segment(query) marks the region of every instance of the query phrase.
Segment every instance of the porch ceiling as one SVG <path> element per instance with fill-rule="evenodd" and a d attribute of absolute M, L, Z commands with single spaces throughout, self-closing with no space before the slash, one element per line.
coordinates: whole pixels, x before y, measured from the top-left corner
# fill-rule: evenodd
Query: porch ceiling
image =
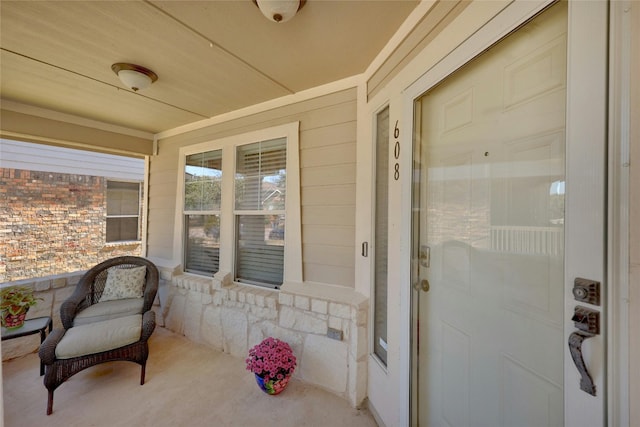
<path fill-rule="evenodd" d="M 363 73 L 375 57 L 419 2 L 415 0 L 332 1 L 310 0 L 291 21 L 279 24 L 268 21 L 250 0 L 222 1 L 21 1 L 3 0 L 0 4 L 0 89 L 3 99 L 151 133 L 156 133 Z M 115 62 L 131 62 L 152 69 L 160 78 L 151 87 L 136 93 L 125 88 L 110 68 Z"/>

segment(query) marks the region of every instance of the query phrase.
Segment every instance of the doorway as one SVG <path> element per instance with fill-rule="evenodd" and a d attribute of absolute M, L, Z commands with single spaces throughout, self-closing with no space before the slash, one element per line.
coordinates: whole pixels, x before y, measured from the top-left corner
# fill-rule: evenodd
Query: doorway
<path fill-rule="evenodd" d="M 566 338 L 575 305 L 568 294 L 568 278 L 577 267 L 574 243 L 587 228 L 581 215 L 565 204 L 568 190 L 574 198 L 590 197 L 587 189 L 579 189 L 582 172 L 567 163 L 567 153 L 573 153 L 567 134 L 577 125 L 567 109 L 576 100 L 568 83 L 569 9 L 568 3 L 558 2 L 417 97 L 414 102 L 414 162 L 419 179 L 413 184 L 414 218 L 412 226 L 412 257 L 417 265 L 412 282 L 415 288 L 412 296 L 413 426 L 551 426 L 574 425 L 568 416 L 576 402 L 595 405 L 604 423 L 603 372 L 599 372 L 600 390 L 596 396 L 583 397 L 584 392 L 567 381 L 567 370 L 577 371 L 568 357 Z M 589 366 L 604 366 L 604 350 L 602 333 L 589 353 Z M 595 200 L 604 199 L 604 169 L 594 169 Z M 598 164 L 598 150 L 592 150 L 582 162 Z M 604 236 L 604 219 L 598 218 L 594 236 Z M 597 255 L 604 266 L 604 255 L 602 247 Z"/>

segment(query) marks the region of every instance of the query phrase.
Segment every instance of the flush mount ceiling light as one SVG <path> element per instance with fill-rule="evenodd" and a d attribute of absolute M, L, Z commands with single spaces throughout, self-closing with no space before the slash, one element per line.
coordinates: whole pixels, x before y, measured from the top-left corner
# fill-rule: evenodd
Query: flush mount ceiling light
<path fill-rule="evenodd" d="M 116 63 L 111 66 L 112 70 L 116 73 L 123 84 L 134 91 L 144 89 L 149 86 L 158 79 L 158 76 L 152 71 L 144 67 L 138 65 L 126 63 Z"/>
<path fill-rule="evenodd" d="M 256 5 L 267 19 L 279 23 L 288 21 L 303 7 L 307 0 L 253 0 Z"/>

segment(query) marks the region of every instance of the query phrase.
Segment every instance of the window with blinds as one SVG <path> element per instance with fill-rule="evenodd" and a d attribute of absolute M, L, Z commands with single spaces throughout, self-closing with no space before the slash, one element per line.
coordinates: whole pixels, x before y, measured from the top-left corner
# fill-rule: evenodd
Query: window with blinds
<path fill-rule="evenodd" d="M 184 175 L 184 209 L 185 245 L 184 258 L 185 271 L 211 275 L 219 271 L 220 241 L 220 217 L 222 186 L 222 150 L 215 150 L 186 156 Z"/>
<path fill-rule="evenodd" d="M 109 180 L 107 183 L 107 205 L 106 228 L 106 242 L 137 241 L 140 237 L 140 206 L 141 194 L 139 182 L 127 182 L 113 181 Z"/>
<path fill-rule="evenodd" d="M 236 254 L 235 259 L 235 281 L 275 288 L 279 288 L 283 281 L 286 183 L 286 137 L 236 147 L 235 197 Z"/>

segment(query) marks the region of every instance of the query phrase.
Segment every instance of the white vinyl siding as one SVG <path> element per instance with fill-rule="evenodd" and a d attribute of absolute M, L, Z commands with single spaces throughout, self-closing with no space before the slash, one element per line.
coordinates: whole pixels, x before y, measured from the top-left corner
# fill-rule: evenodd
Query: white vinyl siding
<path fill-rule="evenodd" d="M 144 178 L 144 159 L 138 158 L 107 154 L 68 148 L 10 140 L 0 139 L 0 168 L 72 174 L 104 177 L 115 180 L 143 182 Z"/>

